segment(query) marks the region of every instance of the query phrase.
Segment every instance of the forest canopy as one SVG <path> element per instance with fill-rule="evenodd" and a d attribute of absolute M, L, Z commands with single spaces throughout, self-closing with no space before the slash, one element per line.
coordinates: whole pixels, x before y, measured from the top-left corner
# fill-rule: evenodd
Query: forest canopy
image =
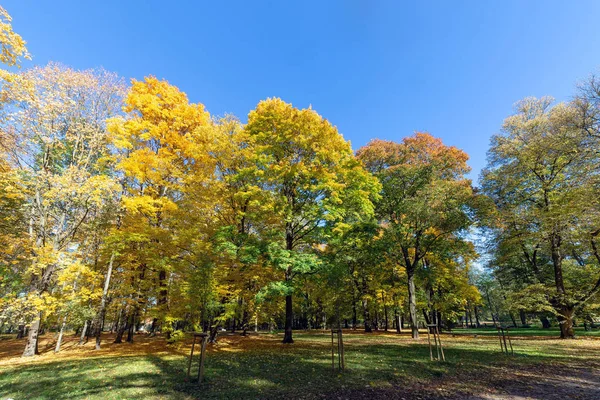
<path fill-rule="evenodd" d="M 600 143 L 600 81 L 593 76 L 578 87 L 572 102 L 558 103 L 547 97 L 520 100 L 492 140 L 479 187 L 469 179 L 468 154 L 427 132 L 398 133 L 395 141 L 375 139 L 355 151 L 333 123 L 310 107 L 301 109 L 277 97 L 261 100 L 245 119 L 232 115 L 212 115 L 202 103 L 192 103 L 185 93 L 167 81 L 150 75 L 140 80 L 127 80 L 103 69 L 80 70 L 56 63 L 24 69 L 14 68 L 29 56 L 24 39 L 12 30 L 10 15 L 0 7 L 0 60 L 6 67 L 0 73 L 0 330 L 28 337 L 23 356 L 36 355 L 41 330 L 59 331 L 56 352 L 67 327 L 95 338 L 100 349 L 103 330 L 115 331 L 117 343 L 134 340 L 135 332 L 162 333 L 173 342 L 189 331 L 206 331 L 214 343 L 223 328 L 245 335 L 249 329 L 283 329 L 283 343 L 293 343 L 293 330 L 335 326 L 373 331 L 409 328 L 414 339 L 425 323 L 451 329 L 458 325 L 482 326 L 487 321 L 526 325 L 533 319 L 560 326 L 562 338 L 573 338 L 575 323 L 593 323 L 598 313 L 600 282 L 600 192 L 598 151 Z"/>

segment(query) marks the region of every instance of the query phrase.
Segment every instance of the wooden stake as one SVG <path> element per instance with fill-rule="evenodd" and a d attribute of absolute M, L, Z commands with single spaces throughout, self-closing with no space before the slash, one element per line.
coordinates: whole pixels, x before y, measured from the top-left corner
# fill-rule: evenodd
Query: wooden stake
<path fill-rule="evenodd" d="M 442 361 L 445 361 L 445 356 L 443 351 L 443 347 L 442 344 L 439 330 L 437 326 L 437 324 L 435 329 L 436 329 L 438 336 L 439 345 L 442 357 Z"/>
<path fill-rule="evenodd" d="M 427 326 L 426 328 L 427 330 L 427 335 L 429 347 L 430 355 L 430 360 L 433 361 L 433 356 L 431 343 L 430 334 L 430 327 Z"/>
<path fill-rule="evenodd" d="M 193 342 L 192 345 L 191 352 L 188 364 L 187 375 L 188 379 L 190 376 L 190 374 L 192 362 L 192 358 L 194 353 L 194 349 L 196 340 L 196 336 L 194 334 L 193 338 Z"/>
<path fill-rule="evenodd" d="M 345 368 L 345 364 L 344 355 L 345 357 L 344 351 L 343 338 L 342 331 L 340 328 L 339 333 L 339 337 L 341 353 L 341 369 L 344 370 Z"/>
<path fill-rule="evenodd" d="M 332 371 L 335 371 L 335 365 L 334 346 L 334 332 L 332 328 L 331 333 L 331 351 L 332 367 Z"/>
<path fill-rule="evenodd" d="M 202 338 L 201 351 L 199 364 L 198 383 L 201 383 L 203 379 L 204 371 L 205 351 L 206 346 L 208 339 L 207 335 L 205 334 Z"/>
<path fill-rule="evenodd" d="M 497 327 L 498 336 L 500 341 L 501 349 L 502 352 L 504 352 L 503 344 L 502 339 L 501 332 L 501 328 L 499 327 Z"/>
<path fill-rule="evenodd" d="M 345 366 L 343 341 L 342 330 L 340 329 L 331 329 L 331 351 L 332 369 L 335 373 L 335 347 L 334 336 L 337 335 L 337 342 L 338 364 L 338 370 L 344 370 Z"/>

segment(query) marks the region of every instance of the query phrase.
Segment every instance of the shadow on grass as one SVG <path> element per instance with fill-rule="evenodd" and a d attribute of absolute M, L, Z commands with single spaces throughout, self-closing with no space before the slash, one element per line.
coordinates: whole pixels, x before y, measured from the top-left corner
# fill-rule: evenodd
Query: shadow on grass
<path fill-rule="evenodd" d="M 209 354 L 206 361 L 205 383 L 186 380 L 187 360 L 184 356 L 147 354 L 138 356 L 91 358 L 16 366 L 0 372 L 0 398 L 9 397 L 17 399 L 136 399 L 159 398 L 173 399 L 314 398 L 464 398 L 477 399 L 483 394 L 499 390 L 507 394 L 546 398 L 571 398 L 575 390 L 579 398 L 599 398 L 598 386 L 592 383 L 597 376 L 583 370 L 575 373 L 577 379 L 561 379 L 571 368 L 557 369 L 555 362 L 569 363 L 569 358 L 552 356 L 551 363 L 544 357 L 504 356 L 488 349 L 446 349 L 447 362 L 430 362 L 427 344 L 414 344 L 403 346 L 391 344 L 376 344 L 360 345 L 349 340 L 346 349 L 347 370 L 342 373 L 331 369 L 330 347 L 324 341 L 322 346 L 297 346 L 275 345 L 269 348 L 236 352 L 217 352 Z M 197 375 L 197 358 L 192 367 L 192 378 Z"/>

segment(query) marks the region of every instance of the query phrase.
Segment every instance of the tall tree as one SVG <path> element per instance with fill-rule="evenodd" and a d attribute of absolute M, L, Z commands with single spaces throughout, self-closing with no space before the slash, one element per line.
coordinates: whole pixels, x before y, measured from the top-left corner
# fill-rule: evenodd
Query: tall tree
<path fill-rule="evenodd" d="M 489 154 L 489 165 L 483 174 L 483 190 L 497 205 L 501 244 L 507 249 L 517 249 L 522 254 L 525 266 L 533 282 L 540 285 L 560 324 L 562 338 L 574 338 L 573 323 L 574 313 L 588 302 L 600 289 L 599 261 L 596 240 L 599 231 L 598 210 L 597 154 L 589 144 L 590 137 L 581 128 L 582 116 L 573 104 L 558 104 L 552 107 L 552 98 L 528 98 L 518 103 L 515 114 L 505 120 L 502 134 L 494 136 Z M 582 281 L 574 278 L 582 273 L 588 277 Z"/>
<path fill-rule="evenodd" d="M 46 67 L 33 69 L 14 76 L 3 84 L 1 95 L 4 101 L 0 110 L 1 129 L 14 145 L 9 153 L 11 164 L 20 171 L 24 193 L 27 197 L 27 218 L 29 222 L 30 250 L 30 265 L 26 272 L 29 281 L 28 296 L 32 303 L 39 305 L 54 280 L 59 266 L 59 253 L 68 251 L 78 232 L 98 209 L 102 208 L 115 191 L 115 183 L 105 172 L 104 161 L 108 151 L 105 120 L 119 112 L 123 85 L 119 78 L 104 71 L 76 71 L 59 65 L 51 64 Z M 42 319 L 43 308 L 38 308 L 36 317 L 30 327 L 28 340 L 23 356 L 31 356 L 36 353 L 38 333 Z"/>
<path fill-rule="evenodd" d="M 180 255 L 175 238 L 176 216 L 184 217 L 176 212 L 186 193 L 197 188 L 206 188 L 206 184 L 213 176 L 215 163 L 210 156 L 209 150 L 213 140 L 213 127 L 209 115 L 202 104 L 191 104 L 184 92 L 166 82 L 153 77 L 148 77 L 141 81 L 133 80 L 131 88 L 125 99 L 126 117 L 113 118 L 108 123 L 112 142 L 119 151 L 117 168 L 122 175 L 126 194 L 123 198 L 123 207 L 125 211 L 122 228 L 131 242 L 130 250 L 136 260 L 130 265 L 136 277 L 131 277 L 142 286 L 132 294 L 138 301 L 132 303 L 127 316 L 132 322 L 138 319 L 146 301 L 140 288 L 155 289 L 151 295 L 158 300 L 155 314 L 160 323 L 164 323 L 169 313 L 169 285 L 173 271 L 173 259 Z"/>
<path fill-rule="evenodd" d="M 298 109 L 278 98 L 261 101 L 248 117 L 247 132 L 252 136 L 256 146 L 256 172 L 263 186 L 271 192 L 282 239 L 271 246 L 274 261 L 283 273 L 283 290 L 285 294 L 285 328 L 284 343 L 293 343 L 292 333 L 293 313 L 292 294 L 294 277 L 301 274 L 310 273 L 318 263 L 311 247 L 318 243 L 322 227 L 327 223 L 335 225 L 346 218 L 348 213 L 367 212 L 372 212 L 371 198 L 378 184 L 362 167 L 354 157 L 350 145 L 329 122 L 311 109 Z"/>
<path fill-rule="evenodd" d="M 469 210 L 473 203 L 473 193 L 470 180 L 466 179 L 465 175 L 469 170 L 466 153 L 452 146 L 445 146 L 442 141 L 426 133 L 417 133 L 399 143 L 374 139 L 366 146 L 358 150 L 357 154 L 368 170 L 377 176 L 382 184 L 381 197 L 376 204 L 376 213 L 384 227 L 390 243 L 396 243 L 390 250 L 391 256 L 406 269 L 410 319 L 413 339 L 419 338 L 415 278 L 417 270 L 422 267 L 422 260 L 445 241 L 468 229 L 473 222 Z"/>

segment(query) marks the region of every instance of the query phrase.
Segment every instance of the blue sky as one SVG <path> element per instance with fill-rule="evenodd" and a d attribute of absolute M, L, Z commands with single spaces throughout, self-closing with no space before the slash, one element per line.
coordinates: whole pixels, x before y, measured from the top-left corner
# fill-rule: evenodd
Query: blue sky
<path fill-rule="evenodd" d="M 102 66 L 127 78 L 140 78 L 150 74 L 163 78 L 185 91 L 193 102 L 203 102 L 212 114 L 234 113 L 243 120 L 260 99 L 277 96 L 300 107 L 311 106 L 335 124 L 356 150 L 373 138 L 399 140 L 417 130 L 427 131 L 468 152 L 475 179 L 483 166 L 490 136 L 499 131 L 503 119 L 512 112 L 512 104 L 523 97 L 551 95 L 560 100 L 569 100 L 577 82 L 600 70 L 600 1 L 367 1 L 150 1 L 2 0 L 2 4 L 13 17 L 14 29 L 26 39 L 34 59 L 25 66 L 56 61 L 78 68 Z"/>

